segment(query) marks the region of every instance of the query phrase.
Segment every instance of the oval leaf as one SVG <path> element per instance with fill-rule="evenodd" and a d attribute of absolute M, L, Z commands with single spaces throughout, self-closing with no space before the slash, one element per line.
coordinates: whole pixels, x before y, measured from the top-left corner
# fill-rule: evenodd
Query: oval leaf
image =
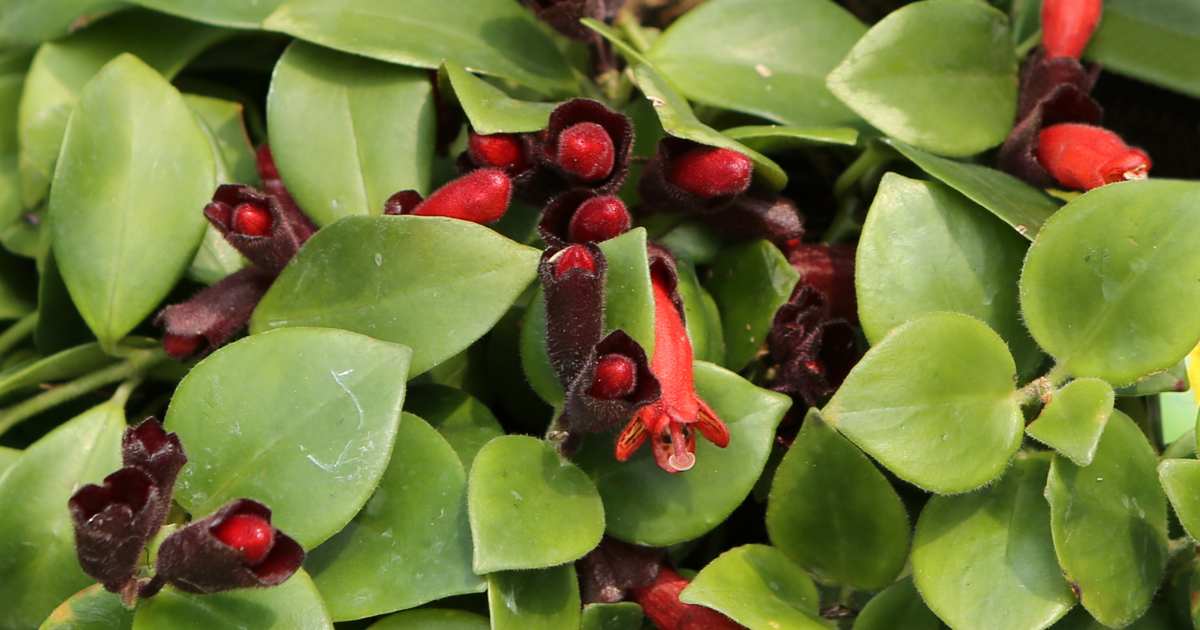
<path fill-rule="evenodd" d="M 105 14 L 119 9 L 122 3 L 112 0 L 7 0 L 0 12 L 0 46 L 7 47 L 32 45 L 64 35 L 75 29 L 81 20 L 85 24 Z"/>
<path fill-rule="evenodd" d="M 1029 252 L 1021 279 L 1021 305 L 1028 328 L 1041 347 L 1065 364 L 1072 376 L 1098 378 L 1121 386 L 1175 366 L 1200 340 L 1200 283 L 1179 281 L 1183 278 L 1200 278 L 1200 230 L 1191 227 L 1200 224 L 1200 183 L 1154 180 L 1103 186 L 1075 199 L 1048 222 Z"/>
<path fill-rule="evenodd" d="M 397 436 L 390 463 L 377 488 L 360 513 L 343 529 L 309 554 L 305 565 L 310 572 L 334 621 L 358 619 L 413 607 L 448 596 L 483 591 L 487 584 L 471 570 L 471 536 L 466 513 L 467 475 L 451 446 L 428 424 L 415 415 L 405 414 Z"/>
<path fill-rule="evenodd" d="M 1159 586 L 1167 560 L 1167 513 L 1166 498 L 1156 480 L 1156 457 L 1145 437 L 1129 417 L 1118 411 L 1114 411 L 1102 436 L 1093 463 L 1084 469 L 1055 454 L 1046 488 L 1046 497 L 1050 504 L 1054 547 L 1065 576 L 1078 590 L 1082 604 L 1097 620 L 1110 627 L 1126 626 L 1144 613 Z"/>
<path fill-rule="evenodd" d="M 1170 500 L 1175 512 L 1186 531 L 1195 538 L 1192 532 L 1200 533 L 1200 497 L 1197 493 L 1197 488 L 1200 488 L 1200 462 L 1193 459 L 1165 459 L 1158 465 L 1158 472 L 1161 484 Z"/>
<path fill-rule="evenodd" d="M 819 599 L 816 587 L 804 570 L 775 548 L 763 545 L 746 545 L 726 552 L 706 566 L 678 596 L 681 602 L 709 607 L 718 611 L 751 630 L 774 630 L 780 628 L 800 630 L 823 630 L 827 628 L 818 614 Z"/>
<path fill-rule="evenodd" d="M 797 127 L 770 125 L 750 125 L 721 130 L 724 135 L 744 143 L 757 151 L 766 152 L 773 152 L 788 148 L 827 144 L 853 146 L 857 144 L 859 133 L 856 129 L 848 127 Z"/>
<path fill-rule="evenodd" d="M 273 512 L 273 523 L 309 549 L 341 530 L 367 500 L 386 468 L 398 426 L 410 349 L 338 330 L 294 329 L 253 336 L 223 348 L 196 366 L 179 385 L 165 420 L 166 429 L 178 433 L 190 459 L 179 475 L 174 498 L 195 517 L 207 515 L 234 498 L 249 497 L 266 504 Z"/>
<path fill-rule="evenodd" d="M 108 592 L 99 584 L 94 584 L 73 596 L 53 611 L 38 630 L 131 630 L 135 611 L 126 609 L 122 604 L 120 595 Z"/>
<path fill-rule="evenodd" d="M 1105 426 L 1113 409 L 1115 395 L 1110 385 L 1097 379 L 1081 379 L 1073 381 L 1056 393 L 1037 418 L 1025 428 L 1028 435 L 1054 449 L 1080 466 L 1088 466 L 1092 461 Z"/>
<path fill-rule="evenodd" d="M 504 430 L 488 407 L 462 389 L 436 384 L 422 384 L 410 387 L 406 395 L 405 410 L 420 417 L 436 429 L 455 451 L 465 469 L 469 470 L 477 454 L 487 442 L 504 434 Z"/>
<path fill-rule="evenodd" d="M 822 413 L 824 419 L 898 476 L 918 486 L 938 493 L 949 494 L 971 491 L 999 475 L 1019 445 L 1024 424 L 1019 406 L 1012 400 L 1015 366 L 1002 339 L 981 322 L 959 313 L 936 313 L 921 316 L 893 330 L 856 365 Z"/>
<path fill-rule="evenodd" d="M 415 376 L 462 351 L 491 328 L 535 276 L 539 252 L 509 240 L 484 227 L 465 221 L 438 217 L 390 216 L 382 217 L 349 217 L 318 232 L 302 249 L 264 297 L 250 322 L 251 333 L 288 326 L 321 326 L 353 331 L 414 348 L 410 376 Z"/>
<path fill-rule="evenodd" d="M 489 622 L 487 618 L 466 611 L 445 609 L 422 609 L 398 613 L 387 617 L 371 625 L 368 630 L 490 630 Z"/>
<path fill-rule="evenodd" d="M 826 80 L 831 91 L 859 115 L 890 136 L 936 154 L 951 156 L 968 156 L 1000 144 L 1012 129 L 1017 103 L 1017 64 L 1005 14 L 976 0 L 924 0 L 896 10 L 871 28 Z"/>
<path fill-rule="evenodd" d="M 111 348 L 157 307 L 186 269 L 202 239 L 206 223 L 201 210 L 211 196 L 215 178 L 215 162 L 207 139 L 181 95 L 159 73 L 127 53 L 110 62 L 85 88 L 68 125 L 49 203 L 55 257 L 67 288 L 88 325 L 104 347 Z"/>
<path fill-rule="evenodd" d="M 726 365 L 735 370 L 741 370 L 751 361 L 765 342 L 776 312 L 790 297 L 799 279 L 799 275 L 778 248 L 768 241 L 756 240 L 726 249 L 712 265 L 712 278 L 707 285 L 721 313 L 726 351 Z"/>
<path fill-rule="evenodd" d="M 775 474 L 768 505 L 766 522 L 772 543 L 824 583 L 850 585 L 862 590 L 879 590 L 891 584 L 907 562 L 910 531 L 902 501 L 885 477 L 862 452 L 823 421 L 816 409 L 811 409 L 804 421 L 800 432 Z"/>
<path fill-rule="evenodd" d="M 922 511 L 913 540 L 913 575 L 927 605 L 956 630 L 982 630 L 1035 629 L 1047 627 L 1077 603 L 1056 562 L 1051 534 L 1049 507 L 1042 495 L 1050 465 L 1050 456 L 1019 457 L 997 482 L 973 493 L 954 496 L 934 496 Z"/>
<path fill-rule="evenodd" d="M 432 90 L 427 72 L 364 59 L 301 42 L 293 43 L 280 59 L 273 74 L 267 108 L 272 153 L 280 173 L 298 204 L 320 225 L 327 225 L 347 215 L 382 214 L 384 202 L 398 191 L 412 189 L 428 194 L 436 128 Z"/>
<path fill-rule="evenodd" d="M 870 600 L 860 613 L 853 626 L 853 630 L 939 630 L 944 627 L 939 619 L 929 610 L 910 578 L 905 578 L 882 592 Z"/>
<path fill-rule="evenodd" d="M 457 63 L 447 60 L 442 67 L 452 86 L 456 96 L 474 130 L 481 134 L 536 132 L 547 128 L 551 112 L 557 107 L 557 103 L 543 103 L 518 100 L 510 97 L 498 88 L 472 74 Z"/>
<path fill-rule="evenodd" d="M 488 598 L 492 630 L 560 630 L 577 628 L 580 624 L 581 606 L 577 579 L 573 564 L 559 566 L 532 571 L 505 571 L 489 574 Z"/>
<path fill-rule="evenodd" d="M 550 444 L 524 436 L 505 436 L 492 441 L 481 450 L 470 473 L 468 503 L 472 537 L 474 541 L 474 571 L 479 574 L 516 569 L 529 569 L 559 565 L 582 557 L 598 544 L 604 532 L 604 508 L 597 490 L 584 472 L 563 459 Z"/>
<path fill-rule="evenodd" d="M 291 579 L 276 587 L 243 589 L 207 595 L 195 595 L 180 593 L 168 588 L 156 596 L 141 603 L 134 618 L 133 630 L 210 630 L 230 627 L 234 624 L 241 630 L 333 630 L 333 626 L 325 609 L 315 586 L 304 571 L 300 570 Z"/>

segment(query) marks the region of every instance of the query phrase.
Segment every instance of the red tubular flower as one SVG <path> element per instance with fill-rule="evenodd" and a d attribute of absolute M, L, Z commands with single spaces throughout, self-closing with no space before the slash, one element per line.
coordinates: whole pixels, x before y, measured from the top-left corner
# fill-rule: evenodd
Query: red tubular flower
<path fill-rule="evenodd" d="M 1041 17 L 1043 29 L 1042 41 L 1048 59 L 1066 57 L 1079 60 L 1100 20 L 1102 11 L 1102 0 L 1043 0 Z"/>
<path fill-rule="evenodd" d="M 853 324 L 857 323 L 858 319 L 855 289 L 855 264 L 856 248 L 852 245 L 798 244 L 787 252 L 788 261 L 800 275 L 800 284 L 811 287 L 823 294 L 829 305 L 829 316 L 833 319 L 843 319 Z"/>
<path fill-rule="evenodd" d="M 436 216 L 452 218 L 483 224 L 497 221 L 506 213 L 511 197 L 511 180 L 505 172 L 497 169 L 487 168 L 473 171 L 448 183 L 430 195 L 428 199 L 421 201 L 418 192 L 407 190 L 396 193 L 385 204 L 385 214 L 408 214 L 420 216 Z"/>
<path fill-rule="evenodd" d="M 651 585 L 633 589 L 629 591 L 630 598 L 641 606 L 647 617 L 661 630 L 747 630 L 742 626 L 715 610 L 703 606 L 683 603 L 679 599 L 679 595 L 691 582 L 664 565 L 659 571 L 655 582 Z"/>
<path fill-rule="evenodd" d="M 749 158 L 742 154 L 728 149 L 708 146 L 699 146 L 691 149 L 681 154 L 672 162 L 666 175 L 667 181 L 685 191 L 697 196 L 707 198 L 739 194 L 746 191 L 750 186 L 753 169 L 753 164 Z"/>
<path fill-rule="evenodd" d="M 695 463 L 696 430 L 719 447 L 726 448 L 730 439 L 728 429 L 711 408 L 696 395 L 694 387 L 692 346 L 684 325 L 682 305 L 676 289 L 677 281 L 673 264 L 665 251 L 651 251 L 651 273 L 655 304 L 655 347 L 650 369 L 659 382 L 662 394 L 658 400 L 643 407 L 618 436 L 616 446 L 616 459 L 626 461 L 650 438 L 657 466 L 668 472 L 677 473 L 690 469 Z"/>
<path fill-rule="evenodd" d="M 1050 126 L 1041 130 L 1036 153 L 1039 163 L 1066 188 L 1089 190 L 1111 183 L 1129 180 L 1146 178 L 1152 165 L 1149 155 L 1139 149 L 1130 147 L 1116 134 L 1103 128 L 1088 125 L 1068 123 Z"/>

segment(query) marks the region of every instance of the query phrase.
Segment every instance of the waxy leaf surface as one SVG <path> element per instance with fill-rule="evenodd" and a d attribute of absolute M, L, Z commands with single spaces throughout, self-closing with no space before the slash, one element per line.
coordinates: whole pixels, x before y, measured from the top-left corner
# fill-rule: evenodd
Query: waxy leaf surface
<path fill-rule="evenodd" d="M 9 47 L 32 45 L 64 35 L 75 29 L 80 22 L 85 24 L 120 8 L 123 3 L 118 0 L 9 0 L 0 5 L 0 46 Z"/>
<path fill-rule="evenodd" d="M 205 133 L 213 152 L 216 169 L 216 181 L 223 183 L 239 183 L 257 187 L 259 180 L 256 165 L 256 155 L 247 135 L 242 116 L 243 106 L 235 102 L 184 93 L 184 99 L 196 115 L 201 128 Z M 187 272 L 189 277 L 205 284 L 211 285 L 244 267 L 247 261 L 238 253 L 211 224 L 206 227 L 203 240 Z"/>
<path fill-rule="evenodd" d="M 273 73 L 267 108 L 272 153 L 283 180 L 300 207 L 320 226 L 349 215 L 382 214 L 384 202 L 395 193 L 409 188 L 428 195 L 436 129 L 432 88 L 426 71 L 369 60 L 296 41 L 283 54 Z"/>
<path fill-rule="evenodd" d="M 74 347 L 12 370 L 0 374 L 0 395 L 48 382 L 72 379 L 119 361 L 103 352 L 98 343 L 93 343 Z"/>
<path fill-rule="evenodd" d="M 626 601 L 612 604 L 593 603 L 586 606 L 582 613 L 580 626 L 580 630 L 639 630 L 643 627 L 644 613 L 640 606 L 633 602 Z"/>
<path fill-rule="evenodd" d="M 503 571 L 489 574 L 488 598 L 492 630 L 560 630 L 580 627 L 581 606 L 579 590 L 573 564 L 558 566 L 532 571 Z"/>
<path fill-rule="evenodd" d="M 1074 199 L 1048 222 L 1029 251 L 1021 279 L 1021 306 L 1027 326 L 1041 347 L 1065 364 L 1072 376 L 1101 378 L 1117 387 L 1175 366 L 1195 346 L 1200 336 L 1200 258 L 1194 254 L 1200 249 L 1200 184 L 1195 182 L 1150 180 L 1107 185 Z"/>
<path fill-rule="evenodd" d="M 854 146 L 858 141 L 859 133 L 856 129 L 849 127 L 800 127 L 773 125 L 750 125 L 721 130 L 723 134 L 738 141 L 755 150 L 763 152 L 775 151 L 792 147 L 801 147 L 809 145 L 835 145 Z"/>
<path fill-rule="evenodd" d="M 440 217 L 388 216 L 380 217 L 349 217 L 318 232 L 302 249 L 264 297 L 250 323 L 252 334 L 279 327 L 317 326 L 343 329 L 410 346 L 414 352 L 409 375 L 415 376 L 462 351 L 491 328 L 536 275 L 538 251 L 509 240 L 484 227 L 465 221 Z"/>
<path fill-rule="evenodd" d="M 939 630 L 944 627 L 940 620 L 926 605 L 911 578 L 904 578 L 871 599 L 859 614 L 853 626 L 853 630 Z"/>
<path fill-rule="evenodd" d="M 767 240 L 756 240 L 726 249 L 712 265 L 712 277 L 708 286 L 721 313 L 726 351 L 725 364 L 735 370 L 741 370 L 751 361 L 766 340 L 776 312 L 791 296 L 800 276 L 779 249 Z"/>
<path fill-rule="evenodd" d="M 408 348 L 343 331 L 324 329 L 287 329 L 249 337 L 219 350 L 192 369 L 176 390 L 164 426 L 179 435 L 190 459 L 178 478 L 175 498 L 190 514 L 207 515 L 235 498 L 248 497 L 266 504 L 273 512 L 272 523 L 309 549 L 326 540 L 349 522 L 371 495 L 388 463 L 398 427 L 410 352 Z"/>
<path fill-rule="evenodd" d="M 1164 459 L 1158 466 L 1158 472 L 1161 483 L 1182 525 L 1191 536 L 1193 531 L 1200 535 L 1200 498 L 1197 491 L 1200 486 L 1200 462 L 1193 459 Z"/>
<path fill-rule="evenodd" d="M 1086 51 L 1086 58 L 1100 63 L 1110 70 L 1196 97 L 1200 97 L 1200 32 L 1200 6 L 1190 0 L 1108 0 L 1099 26 Z"/>
<path fill-rule="evenodd" d="M 38 630 L 131 630 L 135 611 L 124 608 L 120 595 L 108 592 L 99 584 L 94 584 L 76 594 L 56 608 L 42 624 Z"/>
<path fill-rule="evenodd" d="M 1047 403 L 1036 420 L 1027 426 L 1026 433 L 1036 440 L 1053 448 L 1079 466 L 1088 466 L 1092 462 L 1102 434 L 1113 408 L 1115 397 L 1112 387 L 1102 380 L 1089 378 L 1072 381 L 1054 395 L 1053 399 Z"/>
<path fill-rule="evenodd" d="M 747 545 L 727 551 L 704 568 L 680 594 L 680 602 L 705 606 L 716 610 L 752 630 L 772 630 L 778 628 L 801 630 L 821 630 L 829 627 L 818 615 L 819 598 L 816 587 L 805 571 L 777 549 L 763 545 Z"/>
<path fill-rule="evenodd" d="M 935 313 L 919 317 L 895 329 L 863 357 L 822 412 L 824 419 L 902 479 L 936 493 L 951 494 L 972 491 L 1000 474 L 1020 443 L 1024 423 L 1018 404 L 1012 400 L 1015 365 L 1002 339 L 980 321 L 957 313 Z"/>
<path fill-rule="evenodd" d="M 532 132 L 547 129 L 550 114 L 558 104 L 525 101 L 514 99 L 486 81 L 473 75 L 456 62 L 447 60 L 441 68 L 448 77 L 458 100 L 474 131 L 481 134 Z"/>
<path fill-rule="evenodd" d="M 439 384 L 423 384 L 410 387 L 406 395 L 405 410 L 428 422 L 455 451 L 463 466 L 468 472 L 475 457 L 487 442 L 504 434 L 504 430 L 488 407 L 462 389 Z"/>
<path fill-rule="evenodd" d="M 141 603 L 134 618 L 133 630 L 213 630 L 219 628 L 237 628 L 241 630 L 334 630 L 314 583 L 304 571 L 300 570 L 292 578 L 277 587 L 241 589 L 208 595 L 196 595 L 180 593 L 168 588 L 155 597 Z"/>
<path fill-rule="evenodd" d="M 370 626 L 368 630 L 489 630 L 490 626 L 487 618 L 466 611 L 446 609 L 420 609 L 397 613 L 384 618 Z"/>
<path fill-rule="evenodd" d="M 162 12 L 172 14 L 195 21 L 237 28 L 255 29 L 260 27 L 262 23 L 284 0 L 134 0 L 137 4 Z"/>

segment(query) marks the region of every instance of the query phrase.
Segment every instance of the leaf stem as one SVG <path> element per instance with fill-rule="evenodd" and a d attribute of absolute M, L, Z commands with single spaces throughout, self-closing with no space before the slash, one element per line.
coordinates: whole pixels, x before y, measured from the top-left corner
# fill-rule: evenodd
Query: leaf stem
<path fill-rule="evenodd" d="M 34 311 L 14 323 L 0 335 L 0 357 L 4 356 L 14 347 L 23 341 L 33 333 L 36 328 L 38 321 L 38 312 Z"/>
<path fill-rule="evenodd" d="M 110 400 L 111 403 L 117 404 L 124 408 L 131 394 L 144 380 L 144 372 L 140 372 L 124 380 L 118 388 Z"/>
<path fill-rule="evenodd" d="M 836 180 L 834 186 L 834 193 L 839 202 L 844 201 L 852 187 L 872 169 L 895 158 L 896 152 L 882 143 L 876 141 L 869 143 L 866 149 L 847 168 Z"/>
<path fill-rule="evenodd" d="M 1041 43 L 1042 35 L 1042 29 L 1040 28 L 1016 46 L 1015 51 L 1016 55 L 1019 60 L 1025 58 L 1031 50 Z"/>

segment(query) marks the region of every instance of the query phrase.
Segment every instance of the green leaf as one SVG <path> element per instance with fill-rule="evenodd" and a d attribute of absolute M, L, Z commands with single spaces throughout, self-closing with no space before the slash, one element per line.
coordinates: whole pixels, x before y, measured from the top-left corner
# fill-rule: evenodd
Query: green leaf
<path fill-rule="evenodd" d="M 85 88 L 68 125 L 49 203 L 55 258 L 71 296 L 86 322 L 105 348 L 110 348 L 155 310 L 187 268 L 203 236 L 206 223 L 200 209 L 210 200 L 215 179 L 215 167 L 209 143 L 180 94 L 156 71 L 127 53 L 110 62 Z"/>
<path fill-rule="evenodd" d="M 1200 462 L 1193 459 L 1164 459 L 1158 466 L 1158 473 L 1161 484 L 1185 530 L 1194 538 L 1193 531 L 1200 535 L 1200 497 L 1197 493 L 1197 489 L 1200 485 Z"/>
<path fill-rule="evenodd" d="M 647 55 L 688 98 L 790 125 L 834 125 L 858 121 L 857 116 L 834 98 L 825 85 L 825 78 L 867 31 L 863 24 L 845 9 L 828 0 L 716 0 L 689 11 L 660 35 Z"/>
<path fill-rule="evenodd" d="M 724 362 L 725 354 L 723 333 L 720 318 L 714 299 L 700 284 L 693 265 L 685 260 L 679 260 L 676 266 L 679 282 L 677 286 L 684 305 L 685 325 L 692 343 L 695 359 L 720 364 Z"/>
<path fill-rule="evenodd" d="M 789 148 L 815 145 L 834 145 L 853 146 L 857 144 L 859 133 L 856 129 L 848 127 L 799 127 L 768 125 L 751 125 L 722 130 L 723 134 L 738 141 L 759 152 L 774 152 Z"/>
<path fill-rule="evenodd" d="M 1027 426 L 1026 433 L 1031 437 L 1053 448 L 1079 466 L 1085 467 L 1091 464 L 1105 426 L 1112 411 L 1115 397 L 1112 387 L 1102 380 L 1088 378 L 1073 381 L 1056 393 L 1045 406 L 1036 420 Z"/>
<path fill-rule="evenodd" d="M 532 13 L 513 3 L 487 0 L 345 0 L 332 4 L 324 0 L 288 0 L 264 22 L 264 28 L 286 33 L 311 42 L 346 52 L 409 66 L 436 69 L 448 58 L 472 71 L 504 78 L 552 96 L 574 93 L 576 83 L 562 54 L 551 39 L 538 26 Z"/>
<path fill-rule="evenodd" d="M 184 94 L 184 99 L 197 116 L 214 154 L 217 181 L 224 183 L 240 183 L 253 186 L 258 184 L 258 178 L 255 153 L 243 124 L 242 113 L 243 107 L 240 103 L 190 94 Z M 208 225 L 199 249 L 187 272 L 188 276 L 202 283 L 211 285 L 242 268 L 247 262 L 220 234 L 213 226 Z"/>
<path fill-rule="evenodd" d="M 778 248 L 767 240 L 749 241 L 727 249 L 712 264 L 712 278 L 707 285 L 721 313 L 726 353 L 726 365 L 735 370 L 741 370 L 751 361 L 765 342 L 776 312 L 790 297 L 799 279 L 799 275 Z"/>
<path fill-rule="evenodd" d="M 388 467 L 369 501 L 347 526 L 309 554 L 306 563 L 334 621 L 363 618 L 409 608 L 452 595 L 484 591 L 486 584 L 471 568 L 471 536 L 466 513 L 467 474 L 453 449 L 431 426 L 413 414 L 404 415 Z"/>
<path fill-rule="evenodd" d="M 1010 133 L 1016 111 L 1017 65 L 1006 17 L 1001 12 L 975 0 L 925 0 L 898 9 L 872 27 L 828 77 L 827 83 L 832 93 L 878 129 L 897 139 L 936 154 L 951 156 L 971 155 L 1000 144 Z"/>
<path fill-rule="evenodd" d="M 0 7 L 0 47 L 12 47 L 36 44 L 65 35 L 82 27 L 97 19 L 122 7 L 123 3 L 117 0 L 6 0 Z"/>
<path fill-rule="evenodd" d="M 1049 221 L 1029 251 L 1021 279 L 1021 302 L 1026 325 L 1041 347 L 1062 362 L 1073 376 L 1101 378 L 1117 386 L 1175 366 L 1200 340 L 1200 283 L 1180 282 L 1181 278 L 1200 278 L 1200 230 L 1190 228 L 1200 222 L 1200 183 L 1154 179 L 1103 186 L 1075 199 Z"/>
<path fill-rule="evenodd" d="M 548 128 L 550 113 L 557 107 L 557 103 L 543 103 L 518 100 L 510 97 L 498 88 L 470 73 L 456 62 L 447 60 L 442 67 L 452 86 L 459 103 L 475 131 L 482 134 L 533 132 Z"/>
<path fill-rule="evenodd" d="M 38 351 L 44 355 L 56 354 L 85 344 L 89 345 L 96 340 L 77 308 L 67 289 L 51 247 L 50 233 L 48 229 L 40 238 L 38 258 L 39 276 L 38 299 L 38 320 L 33 339 Z"/>
<path fill-rule="evenodd" d="M 1116 390 L 1116 396 L 1145 396 L 1162 393 L 1178 393 L 1188 391 L 1191 387 L 1185 359 L 1167 371 L 1154 374 L 1129 385 Z"/>
<path fill-rule="evenodd" d="M 15 465 L 22 455 L 22 451 L 6 447 L 0 447 L 0 480 L 2 480 L 5 474 L 9 470 Z"/>
<path fill-rule="evenodd" d="M 1156 457 L 1148 442 L 1130 418 L 1119 411 L 1113 411 L 1091 466 L 1082 469 L 1060 455 L 1054 456 L 1045 492 L 1051 508 L 1051 523 L 1055 550 L 1064 575 L 1078 590 L 1082 604 L 1097 620 L 1110 627 L 1126 626 L 1144 613 L 1160 584 L 1167 558 L 1167 499 L 1156 480 Z"/>
<path fill-rule="evenodd" d="M 1076 607 L 1056 624 L 1052 626 L 1053 630 L 1109 630 L 1108 626 L 1096 620 L 1082 607 Z M 1171 630 L 1180 627 L 1169 623 L 1162 612 L 1157 607 L 1153 607 L 1131 624 L 1125 627 L 1125 630 Z"/>
<path fill-rule="evenodd" d="M 476 573 L 548 567 L 573 561 L 595 548 L 604 533 L 604 508 L 596 489 L 585 473 L 559 455 L 552 445 L 530 437 L 513 435 L 497 438 L 480 450 L 470 474 L 468 501 L 472 537 L 474 542 L 474 568 Z"/>
<path fill-rule="evenodd" d="M 1044 628 L 1065 614 L 1077 602 L 1055 559 L 1050 523 L 1050 509 L 1042 495 L 1050 465 L 1049 455 L 1020 456 L 996 483 L 969 494 L 933 497 L 922 511 L 913 537 L 912 573 L 927 605 L 956 630 L 976 630 L 1006 628 Z"/>
<path fill-rule="evenodd" d="M 504 430 L 488 407 L 462 389 L 436 384 L 422 384 L 410 387 L 406 396 L 405 410 L 422 418 L 438 431 L 454 450 L 465 469 L 469 470 L 476 456 L 486 443 L 504 434 Z"/>
<path fill-rule="evenodd" d="M 179 475 L 174 499 L 196 518 L 211 513 L 232 499 L 248 496 L 265 504 L 273 510 L 273 523 L 310 549 L 345 526 L 368 499 L 387 466 L 398 426 L 410 349 L 333 329 L 289 329 L 253 336 L 222 348 L 193 368 L 177 388 L 166 417 L 166 429 L 178 433 L 190 460 Z"/>
<path fill-rule="evenodd" d="M 747 155 L 755 164 L 755 173 L 770 186 L 780 191 L 787 185 L 787 175 L 777 164 L 765 156 L 709 127 L 698 119 L 687 102 L 651 62 L 631 48 L 605 25 L 586 17 L 582 22 L 608 40 L 613 43 L 614 47 L 629 63 L 638 86 L 653 106 L 665 131 L 669 135 L 694 141 L 702 144 L 730 149 Z"/>
<path fill-rule="evenodd" d="M 65 350 L 27 365 L 0 374 L 0 395 L 45 383 L 73 379 L 117 362 L 117 359 L 105 353 L 96 342 Z"/>
<path fill-rule="evenodd" d="M 520 330 L 520 350 L 522 366 L 524 374 L 534 392 L 546 402 L 553 406 L 562 406 L 564 401 L 564 392 L 547 354 L 545 299 L 540 285 L 534 293 L 529 307 L 525 313 Z"/>
<path fill-rule="evenodd" d="M 578 628 L 580 624 L 580 596 L 573 564 L 531 571 L 506 571 L 493 573 L 488 576 L 489 585 L 488 596 L 492 630 L 561 630 Z"/>
<path fill-rule="evenodd" d="M 910 533 L 908 520 L 901 500 L 886 478 L 862 452 L 823 421 L 816 409 L 811 409 L 804 420 L 800 433 L 777 469 L 768 502 L 766 522 L 772 543 L 824 583 L 846 585 L 869 591 L 885 588 L 893 582 L 907 561 Z"/>
<path fill-rule="evenodd" d="M 686 261 L 699 265 L 709 265 L 727 244 L 724 238 L 710 227 L 695 219 L 684 219 L 680 222 L 677 215 L 658 214 L 647 217 L 643 222 L 647 227 L 651 238 L 668 247 L 679 262 Z M 669 230 L 664 234 L 659 233 L 650 223 L 656 220 L 668 222 Z"/>
<path fill-rule="evenodd" d="M 855 279 L 860 317 L 866 337 L 874 345 L 892 328 L 919 315 L 939 311 L 957 312 L 980 319 L 1004 337 L 1017 361 L 1018 371 L 1032 377 L 1044 358 L 1020 320 L 1017 285 L 1028 242 L 1009 230 L 979 206 L 943 184 L 909 179 L 893 173 L 885 174 L 867 217 L 857 251 Z"/>
<path fill-rule="evenodd" d="M 267 108 L 272 153 L 282 177 L 297 202 L 318 225 L 326 225 L 348 215 L 382 214 L 384 202 L 399 190 L 414 189 L 425 195 L 429 192 L 436 126 L 432 87 L 425 71 L 362 59 L 302 42 L 293 43 L 280 59 L 273 74 Z"/>
<path fill-rule="evenodd" d="M 776 428 L 791 403 L 788 397 L 759 388 L 729 371 L 708 363 L 696 362 L 694 366 L 696 391 L 699 397 L 707 402 L 728 427 L 731 437 L 729 446 L 722 450 L 701 437 L 697 438 L 695 467 L 680 474 L 665 473 L 655 463 L 647 444 L 627 462 L 615 460 L 613 433 L 589 436 L 576 458 L 582 468 L 592 477 L 604 501 L 609 535 L 634 543 L 652 546 L 667 546 L 699 537 L 720 524 L 746 498 L 760 475 L 774 440 Z"/>
<path fill-rule="evenodd" d="M 718 611 L 751 630 L 772 630 L 781 628 L 821 630 L 829 627 L 818 615 L 819 598 L 816 587 L 806 573 L 777 549 L 763 545 L 745 545 L 725 552 L 703 569 L 679 595 L 680 602 L 708 607 Z"/>
<path fill-rule="evenodd" d="M 536 274 L 538 251 L 503 238 L 485 227 L 465 221 L 439 217 L 389 216 L 381 217 L 349 217 L 318 232 L 297 255 L 258 305 L 250 324 L 252 334 L 287 326 L 319 326 L 345 329 L 413 347 L 410 376 L 415 376 L 465 349 L 496 323 Z"/>
<path fill-rule="evenodd" d="M 207 595 L 195 595 L 180 593 L 169 588 L 158 595 L 141 603 L 134 618 L 133 630 L 212 630 L 216 628 L 237 628 L 241 630 L 333 630 L 333 626 L 312 581 L 304 571 L 300 569 L 292 578 L 277 587 L 242 589 Z"/>
<path fill-rule="evenodd" d="M 0 120 L 5 121 L 0 126 L 0 227 L 7 227 L 20 220 L 23 208 L 19 170 L 19 146 L 17 122 L 18 109 L 24 87 L 26 76 L 22 71 L 0 76 Z"/>
<path fill-rule="evenodd" d="M 68 499 L 84 483 L 98 483 L 121 465 L 120 442 L 125 426 L 123 409 L 107 402 L 92 409 L 55 429 L 28 448 L 18 461 L 0 480 L 0 503 L 4 508 L 0 515 L 0 574 L 5 576 L 0 583 L 0 628 L 7 630 L 24 630 L 38 626 L 62 602 L 93 582 L 79 567 L 74 548 L 72 521 L 67 506 Z"/>
<path fill-rule="evenodd" d="M 928 608 L 910 578 L 904 578 L 871 599 L 861 611 L 853 626 L 853 630 L 939 630 L 944 627 L 941 622 Z"/>
<path fill-rule="evenodd" d="M 824 419 L 902 479 L 942 495 L 971 491 L 999 475 L 1020 444 L 1024 422 L 1019 406 L 1012 400 L 1015 366 L 1002 339 L 983 323 L 959 313 L 936 313 L 920 316 L 894 329 L 858 362 L 822 413 Z"/>
<path fill-rule="evenodd" d="M 1110 0 L 1103 5 L 1105 10 L 1098 29 L 1089 43 L 1086 53 L 1088 59 L 1099 62 L 1108 69 L 1196 97 L 1200 97 L 1200 20 L 1200 6 L 1190 0 Z"/>
<path fill-rule="evenodd" d="M 194 21 L 236 28 L 257 29 L 262 23 L 284 0 L 254 0 L 250 1 L 212 0 L 132 0 L 138 4 L 165 13 L 173 14 Z"/>
<path fill-rule="evenodd" d="M 487 618 L 466 611 L 445 609 L 422 609 L 403 612 L 391 615 L 371 625 L 368 630 L 489 630 L 490 626 Z"/>
<path fill-rule="evenodd" d="M 581 630 L 639 630 L 643 627 L 644 613 L 638 604 L 631 602 L 621 602 L 612 604 L 594 603 L 587 605 L 583 611 L 580 626 Z"/>
<path fill-rule="evenodd" d="M 99 584 L 95 584 L 81 591 L 64 602 L 42 623 L 39 630 L 131 630 L 135 611 L 124 608 L 120 595 L 108 592 Z"/>

